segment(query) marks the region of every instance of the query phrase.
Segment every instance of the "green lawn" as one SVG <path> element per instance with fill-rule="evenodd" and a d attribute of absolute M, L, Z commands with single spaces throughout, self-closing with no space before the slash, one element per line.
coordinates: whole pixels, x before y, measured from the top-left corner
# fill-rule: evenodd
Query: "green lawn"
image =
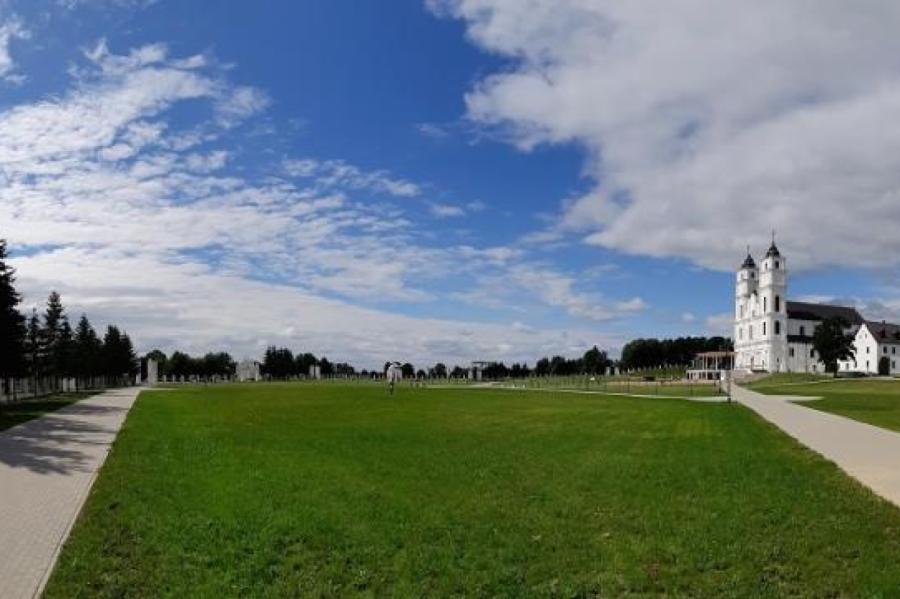
<path fill-rule="evenodd" d="M 134 407 L 64 550 L 46 592 L 47 597 L 103 596 L 235 597 L 350 596 L 612 596 L 657 594 L 703 596 L 893 596 L 900 588 L 900 512 L 738 405 L 673 400 L 476 389 L 402 389 L 393 399 L 375 385 L 257 384 L 144 392 Z"/>
<path fill-rule="evenodd" d="M 65 393 L 34 399 L 23 400 L 10 403 L 0 403 L 0 431 L 22 423 L 71 404 L 95 393 Z"/>
<path fill-rule="evenodd" d="M 777 385 L 764 385 L 755 389 L 766 394 L 814 396 L 824 399 L 801 402 L 808 407 L 844 416 L 885 428 L 900 431 L 900 380 L 862 379 L 827 379 L 809 384 Z"/>
<path fill-rule="evenodd" d="M 772 388 L 797 385 L 801 385 L 818 382 L 831 382 L 835 380 L 831 375 L 827 375 L 811 373 L 777 373 L 766 376 L 751 383 L 748 387 L 762 393 L 768 393 L 768 389 Z"/>
<path fill-rule="evenodd" d="M 561 389 L 565 390 L 644 395 L 676 397 L 709 397 L 722 395 L 717 385 L 709 383 L 689 383 L 681 381 L 652 381 L 630 380 L 608 377 L 598 377 L 593 381 L 583 376 L 575 377 L 545 377 L 525 379 L 516 379 L 479 383 L 464 382 L 460 383 L 426 383 L 426 385 L 442 386 L 455 385 L 459 386 L 480 385 L 494 385 L 500 387 L 510 387 L 537 390 L 543 389 L 549 391 Z"/>

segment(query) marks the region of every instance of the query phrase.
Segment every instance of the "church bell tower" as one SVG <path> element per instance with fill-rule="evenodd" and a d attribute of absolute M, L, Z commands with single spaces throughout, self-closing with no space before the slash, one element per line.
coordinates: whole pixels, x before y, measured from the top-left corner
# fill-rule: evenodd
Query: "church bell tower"
<path fill-rule="evenodd" d="M 761 328 L 767 347 L 766 353 L 767 369 L 771 372 L 781 372 L 787 370 L 787 343 L 786 284 L 787 273 L 786 268 L 786 261 L 777 248 L 773 232 L 772 242 L 761 264 L 759 274 L 759 285 Z"/>
<path fill-rule="evenodd" d="M 747 256 L 736 273 L 734 331 L 733 336 L 735 352 L 735 368 L 748 370 L 754 367 L 751 348 L 753 340 L 751 322 L 755 315 L 759 281 L 758 277 L 759 271 L 748 247 Z"/>

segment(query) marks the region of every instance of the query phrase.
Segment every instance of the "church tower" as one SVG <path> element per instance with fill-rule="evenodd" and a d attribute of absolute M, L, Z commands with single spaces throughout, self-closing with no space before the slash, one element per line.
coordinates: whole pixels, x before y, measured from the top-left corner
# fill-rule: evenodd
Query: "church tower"
<path fill-rule="evenodd" d="M 761 264 L 759 274 L 759 288 L 761 327 L 760 332 L 765 340 L 767 346 L 766 357 L 766 368 L 771 372 L 779 372 L 787 370 L 787 326 L 786 303 L 786 260 L 780 253 L 775 243 L 773 233 L 773 240 Z"/>
<path fill-rule="evenodd" d="M 747 256 L 737 272 L 735 292 L 735 324 L 734 328 L 735 368 L 749 370 L 756 366 L 752 350 L 754 344 L 752 323 L 756 315 L 756 304 L 758 300 L 759 272 L 756 264 L 748 249 Z"/>
<path fill-rule="evenodd" d="M 735 368 L 741 370 L 762 370 L 772 372 L 786 371 L 788 355 L 786 291 L 787 281 L 786 261 L 776 246 L 773 233 L 772 243 L 758 267 L 748 250 L 748 255 L 737 272 L 735 292 L 735 325 L 734 330 Z"/>

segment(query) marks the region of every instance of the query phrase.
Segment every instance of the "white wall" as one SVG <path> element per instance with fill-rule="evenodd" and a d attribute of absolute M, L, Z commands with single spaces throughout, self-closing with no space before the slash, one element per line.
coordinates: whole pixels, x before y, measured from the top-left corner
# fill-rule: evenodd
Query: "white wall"
<path fill-rule="evenodd" d="M 863 326 L 857 332 L 854 342 L 856 353 L 856 360 L 841 363 L 842 370 L 861 372 L 872 374 L 878 374 L 878 365 L 881 358 L 886 356 L 890 361 L 890 374 L 900 374 L 900 351 L 897 344 L 881 343 L 871 333 L 867 327 Z"/>

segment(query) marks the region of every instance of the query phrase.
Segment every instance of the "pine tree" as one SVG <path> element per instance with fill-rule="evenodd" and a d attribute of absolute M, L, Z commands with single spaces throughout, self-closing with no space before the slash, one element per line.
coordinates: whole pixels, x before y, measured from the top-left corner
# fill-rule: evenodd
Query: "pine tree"
<path fill-rule="evenodd" d="M 46 374 L 53 376 L 61 376 L 60 365 L 61 365 L 60 340 L 62 324 L 65 317 L 60 295 L 56 291 L 52 291 L 48 298 L 43 318 L 42 341 L 43 350 L 45 355 L 45 364 Z"/>
<path fill-rule="evenodd" d="M 4 391 L 9 394 L 9 379 L 22 375 L 24 367 L 24 343 L 25 333 L 24 318 L 18 310 L 18 306 L 21 301 L 21 297 L 14 288 L 15 278 L 15 270 L 7 264 L 7 245 L 5 240 L 0 240 L 0 377 L 3 381 Z"/>
<path fill-rule="evenodd" d="M 26 356 L 29 373 L 33 381 L 36 390 L 37 382 L 43 375 L 45 356 L 43 344 L 43 334 L 40 320 L 36 309 L 32 309 L 32 314 L 27 323 L 25 344 L 26 346 Z"/>
<path fill-rule="evenodd" d="M 120 374 L 127 375 L 129 379 L 129 383 L 140 370 L 138 361 L 133 344 L 127 332 L 122 331 L 120 349 L 118 353 L 118 366 L 120 369 Z"/>
<path fill-rule="evenodd" d="M 74 374 L 81 379 L 89 379 L 100 374 L 100 356 L 102 348 L 102 344 L 86 315 L 82 315 L 76 328 L 74 344 L 74 352 L 78 357 Z"/>
<path fill-rule="evenodd" d="M 107 377 L 107 380 L 115 378 L 122 374 L 120 369 L 121 364 L 122 344 L 121 333 L 117 327 L 109 325 L 104 336 L 101 355 L 102 357 L 102 374 Z"/>
<path fill-rule="evenodd" d="M 74 333 L 72 329 L 67 316 L 63 315 L 60 326 L 58 342 L 54 359 L 55 359 L 54 367 L 57 373 L 61 376 L 68 377 L 75 376 L 75 362 Z"/>

